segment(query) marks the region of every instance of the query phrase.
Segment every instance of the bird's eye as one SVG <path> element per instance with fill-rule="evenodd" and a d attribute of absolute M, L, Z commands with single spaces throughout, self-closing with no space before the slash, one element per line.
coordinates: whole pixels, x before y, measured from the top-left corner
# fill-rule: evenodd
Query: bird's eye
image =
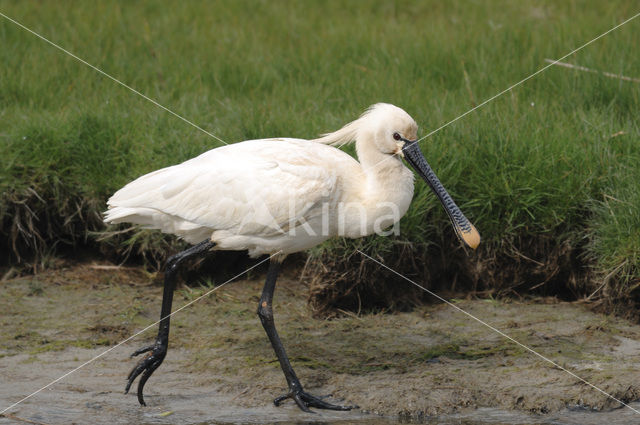
<path fill-rule="evenodd" d="M 401 137 L 399 133 L 397 132 L 396 131 L 393 135 L 394 140 L 401 140 Z"/>

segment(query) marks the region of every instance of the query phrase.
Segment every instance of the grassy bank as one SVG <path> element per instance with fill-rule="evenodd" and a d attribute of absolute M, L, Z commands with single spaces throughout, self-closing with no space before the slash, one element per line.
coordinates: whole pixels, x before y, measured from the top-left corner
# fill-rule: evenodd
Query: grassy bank
<path fill-rule="evenodd" d="M 2 0 L 0 10 L 228 142 L 271 136 L 311 137 L 337 128 L 374 102 L 385 101 L 399 105 L 417 119 L 424 135 L 547 64 L 544 58 L 558 58 L 638 12 L 634 2 L 466 2 L 336 2 L 73 3 L 70 7 Z M 458 247 L 441 208 L 425 186 L 419 183 L 413 205 L 402 223 L 401 237 L 331 242 L 313 251 L 307 269 L 314 277 L 314 300 L 318 306 L 340 304 L 352 309 L 365 292 L 371 295 L 369 306 L 388 306 L 393 292 L 399 283 L 353 253 L 357 246 L 433 287 L 489 294 L 540 293 L 572 298 L 591 295 L 614 306 L 632 301 L 640 278 L 640 192 L 638 188 L 640 84 L 562 68 L 552 68 L 423 141 L 420 145 L 442 181 L 485 238 L 479 252 L 469 255 Z M 110 193 L 138 175 L 187 159 L 220 143 L 2 18 L 0 22 L 0 242 L 9 264 L 38 262 L 63 248 L 93 245 L 122 256 L 126 250 L 150 253 L 157 260 L 170 242 L 166 238 L 131 231 L 107 238 L 99 216 Z M 638 21 L 632 22 L 565 60 L 599 70 L 640 77 Z M 361 284 L 355 292 L 348 290 L 353 283 Z"/>

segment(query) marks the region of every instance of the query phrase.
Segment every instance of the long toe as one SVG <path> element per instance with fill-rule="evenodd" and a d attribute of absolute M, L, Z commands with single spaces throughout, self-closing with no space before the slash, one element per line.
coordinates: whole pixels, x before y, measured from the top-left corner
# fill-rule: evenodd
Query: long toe
<path fill-rule="evenodd" d="M 139 402 L 141 406 L 146 406 L 146 404 L 144 400 L 143 391 L 146 382 L 151 375 L 159 365 L 158 363 L 156 366 L 145 370 L 140 379 L 138 385 L 137 393 L 137 397 Z"/>
<path fill-rule="evenodd" d="M 146 406 L 143 394 L 143 390 L 146 382 L 153 373 L 162 363 L 166 354 L 166 348 L 158 345 L 154 345 L 151 350 L 147 350 L 148 347 L 137 351 L 137 352 L 152 351 L 150 353 L 141 359 L 128 375 L 127 382 L 125 390 L 125 394 L 129 392 L 131 386 L 137 377 L 141 375 L 138 385 L 137 393 L 138 401 L 142 406 Z"/>
<path fill-rule="evenodd" d="M 127 384 L 125 390 L 125 394 L 129 392 L 131 386 L 137 377 L 150 365 L 148 361 L 151 356 L 147 356 L 139 361 L 136 365 L 130 372 L 127 377 Z"/>
<path fill-rule="evenodd" d="M 309 407 L 328 410 L 346 411 L 358 408 L 358 406 L 346 406 L 338 405 L 326 402 L 322 398 L 314 396 L 301 390 L 296 391 L 292 391 L 279 397 L 274 400 L 274 404 L 278 406 L 285 400 L 289 398 L 293 399 L 300 409 L 306 412 L 312 412 Z"/>
<path fill-rule="evenodd" d="M 307 405 L 307 406 L 316 408 L 321 409 L 331 410 L 346 411 L 351 410 L 359 406 L 345 406 L 328 403 L 320 398 L 304 392 L 303 400 L 304 399 Z"/>
<path fill-rule="evenodd" d="M 139 355 L 143 353 L 153 351 L 155 347 L 155 343 L 154 345 L 147 346 L 137 350 L 130 355 L 130 357 L 134 357 Z"/>

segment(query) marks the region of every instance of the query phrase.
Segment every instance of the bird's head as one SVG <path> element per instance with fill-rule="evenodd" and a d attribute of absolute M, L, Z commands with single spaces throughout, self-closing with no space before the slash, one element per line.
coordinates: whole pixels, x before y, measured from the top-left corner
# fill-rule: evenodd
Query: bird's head
<path fill-rule="evenodd" d="M 419 147 L 417 137 L 418 126 L 411 116 L 402 109 L 390 104 L 380 103 L 372 106 L 360 117 L 359 121 L 357 139 L 365 141 L 369 144 L 368 149 L 373 144 L 378 152 L 396 157 L 404 157 L 411 166 L 427 183 L 441 202 L 451 221 L 457 236 L 467 246 L 474 249 L 480 244 L 480 235 L 473 225 L 464 215 L 443 186 L 427 162 Z M 373 168 L 380 166 L 388 159 L 381 159 Z"/>
<path fill-rule="evenodd" d="M 467 246 L 474 249 L 480 244 L 480 234 L 473 225 L 464 215 L 443 186 L 427 162 L 419 147 L 417 135 L 418 126 L 411 116 L 402 109 L 390 104 L 378 103 L 370 107 L 356 120 L 346 125 L 336 132 L 323 135 L 317 142 L 340 146 L 355 140 L 359 158 L 375 153 L 376 158 L 369 166 L 369 170 L 374 170 L 383 166 L 386 161 L 400 160 L 402 156 L 427 183 L 439 199 L 451 221 L 457 236 Z"/>
<path fill-rule="evenodd" d="M 402 149 L 408 140 L 417 140 L 418 125 L 412 117 L 402 109 L 393 105 L 384 103 L 379 103 L 372 106 L 362 115 L 358 121 L 358 132 L 357 139 L 361 140 L 367 144 L 367 149 L 372 147 L 378 152 L 389 155 L 394 155 L 403 156 Z"/>

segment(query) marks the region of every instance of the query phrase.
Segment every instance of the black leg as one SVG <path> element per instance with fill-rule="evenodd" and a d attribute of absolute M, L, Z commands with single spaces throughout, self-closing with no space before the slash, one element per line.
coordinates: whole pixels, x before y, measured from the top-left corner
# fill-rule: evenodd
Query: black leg
<path fill-rule="evenodd" d="M 138 362 L 138 363 L 128 375 L 128 381 L 125 390 L 125 394 L 128 392 L 132 384 L 138 375 L 142 374 L 138 385 L 137 394 L 139 403 L 144 406 L 143 389 L 146 382 L 153 373 L 162 363 L 167 353 L 170 324 L 170 318 L 173 295 L 175 288 L 175 280 L 178 268 L 181 262 L 190 257 L 205 253 L 216 245 L 210 240 L 206 240 L 194 246 L 171 257 L 167 260 L 164 279 L 164 287 L 158 335 L 154 344 L 140 349 L 133 353 L 131 357 L 147 352 L 151 352 Z"/>
<path fill-rule="evenodd" d="M 279 361 L 287 382 L 289 389 L 288 393 L 275 399 L 274 403 L 277 407 L 283 401 L 288 398 L 292 398 L 296 403 L 300 409 L 306 412 L 311 412 L 309 407 L 334 410 L 349 410 L 357 406 L 341 406 L 328 403 L 319 398 L 305 392 L 291 365 L 275 327 L 272 308 L 272 301 L 274 293 L 276 280 L 282 263 L 273 259 L 270 262 L 266 280 L 258 308 L 258 314 L 269 339 Z"/>

